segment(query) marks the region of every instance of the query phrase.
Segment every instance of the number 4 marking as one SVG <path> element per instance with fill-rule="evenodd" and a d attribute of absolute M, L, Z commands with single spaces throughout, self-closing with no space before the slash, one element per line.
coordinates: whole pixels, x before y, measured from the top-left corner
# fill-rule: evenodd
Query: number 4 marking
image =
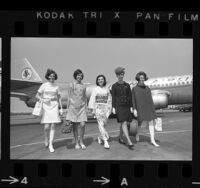
<path fill-rule="evenodd" d="M 24 177 L 21 181 L 20 183 L 23 184 L 28 184 L 27 177 Z"/>

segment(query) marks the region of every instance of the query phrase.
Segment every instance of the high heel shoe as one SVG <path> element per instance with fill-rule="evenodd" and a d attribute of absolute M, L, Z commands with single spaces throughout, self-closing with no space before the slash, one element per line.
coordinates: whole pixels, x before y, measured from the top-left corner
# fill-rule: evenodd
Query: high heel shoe
<path fill-rule="evenodd" d="M 154 146 L 157 147 L 159 147 L 159 145 L 154 141 L 149 142 Z"/>
<path fill-rule="evenodd" d="M 76 144 L 75 147 L 75 149 L 80 149 L 80 145 L 78 144 Z"/>
<path fill-rule="evenodd" d="M 110 147 L 106 139 L 104 142 L 104 148 L 109 149 L 110 149 Z"/>
<path fill-rule="evenodd" d="M 119 138 L 118 142 L 121 144 L 125 144 L 125 141 L 123 139 Z"/>
<path fill-rule="evenodd" d="M 49 150 L 51 153 L 55 151 L 52 145 L 49 145 Z"/>
<path fill-rule="evenodd" d="M 131 143 L 129 146 L 128 144 L 128 148 L 131 150 L 134 150 L 133 146 L 134 147 L 133 143 L 132 145 Z"/>
<path fill-rule="evenodd" d="M 86 146 L 82 143 L 80 143 L 80 145 L 81 149 L 85 150 L 86 148 Z"/>

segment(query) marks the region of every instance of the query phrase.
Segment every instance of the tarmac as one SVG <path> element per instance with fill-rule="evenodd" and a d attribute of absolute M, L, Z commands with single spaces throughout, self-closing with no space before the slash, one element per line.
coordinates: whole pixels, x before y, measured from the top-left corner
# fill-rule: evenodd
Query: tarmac
<path fill-rule="evenodd" d="M 11 115 L 10 120 L 11 127 L 10 128 L 10 159 L 37 159 L 41 160 L 45 159 L 52 160 L 162 160 L 177 160 L 192 161 L 192 112 L 180 112 L 173 110 L 169 111 L 159 111 L 158 116 L 162 118 L 163 125 L 163 129 L 161 132 L 155 131 L 156 142 L 161 146 L 159 147 L 155 147 L 150 144 L 150 139 L 149 130 L 142 124 L 140 141 L 136 142 L 134 136 L 130 137 L 134 145 L 134 150 L 131 150 L 125 145 L 118 143 L 119 129 L 119 125 L 115 119 L 109 119 L 106 128 L 110 136 L 109 141 L 110 149 L 106 149 L 97 143 L 97 137 L 99 133 L 96 120 L 89 120 L 86 124 L 84 142 L 86 146 L 86 150 L 79 149 L 75 149 L 75 145 L 73 135 L 72 133 L 66 134 L 61 134 L 61 124 L 56 125 L 56 128 L 54 142 L 55 153 L 50 153 L 49 151 L 44 145 L 43 125 L 40 124 L 40 119 L 35 118 L 31 115 Z"/>

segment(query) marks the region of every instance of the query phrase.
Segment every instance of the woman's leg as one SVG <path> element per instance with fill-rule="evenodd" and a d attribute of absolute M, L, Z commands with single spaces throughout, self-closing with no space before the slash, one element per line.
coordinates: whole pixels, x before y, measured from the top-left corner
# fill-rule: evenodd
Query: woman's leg
<path fill-rule="evenodd" d="M 133 145 L 130 139 L 127 126 L 127 122 L 126 121 L 122 123 L 122 129 L 125 136 L 127 140 L 128 144 L 129 145 Z"/>
<path fill-rule="evenodd" d="M 49 124 L 45 124 L 44 126 L 44 130 L 45 142 L 45 147 L 48 147 L 49 145 L 49 138 L 48 137 L 49 127 L 50 129 Z"/>
<path fill-rule="evenodd" d="M 86 149 L 86 148 L 83 142 L 85 131 L 85 122 L 80 122 L 80 145 L 82 149 Z"/>
<path fill-rule="evenodd" d="M 50 133 L 49 142 L 49 148 L 50 152 L 54 152 L 53 143 L 54 136 L 55 132 L 55 126 L 52 122 L 50 129 Z"/>
<path fill-rule="evenodd" d="M 139 142 L 140 131 L 141 129 L 142 121 L 138 121 L 138 128 L 136 136 L 136 141 Z"/>
<path fill-rule="evenodd" d="M 103 123 L 107 122 L 102 119 L 98 119 L 98 126 L 101 136 L 104 141 L 104 146 L 107 150 L 109 147 L 109 145 L 107 141 L 109 136 L 108 135 L 107 131 L 106 131 L 104 126 L 106 125 Z"/>
<path fill-rule="evenodd" d="M 73 123 L 73 133 L 75 141 L 75 148 L 78 149 L 80 148 L 78 141 L 78 124 L 77 123 Z"/>
<path fill-rule="evenodd" d="M 123 135 L 122 124 L 124 123 L 120 123 L 120 127 L 119 138 L 122 142 L 123 141 L 123 137 L 124 133 Z"/>
<path fill-rule="evenodd" d="M 152 144 L 157 147 L 159 147 L 159 145 L 155 142 L 154 133 L 154 127 L 153 120 L 148 122 L 149 124 L 149 125 L 150 139 Z"/>

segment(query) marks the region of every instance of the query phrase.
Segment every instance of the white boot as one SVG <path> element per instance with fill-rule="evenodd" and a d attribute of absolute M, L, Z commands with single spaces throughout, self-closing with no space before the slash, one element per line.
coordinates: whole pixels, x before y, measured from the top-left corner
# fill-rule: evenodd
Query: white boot
<path fill-rule="evenodd" d="M 160 147 L 159 146 L 155 141 L 154 134 L 154 126 L 150 125 L 149 128 L 150 135 L 151 143 L 152 144 L 156 147 Z"/>
<path fill-rule="evenodd" d="M 109 149 L 110 147 L 107 141 L 108 140 L 104 140 L 104 148 Z"/>
<path fill-rule="evenodd" d="M 50 152 L 54 152 L 55 151 L 53 147 L 53 142 L 54 134 L 55 130 L 54 129 L 50 129 L 49 143 L 49 150 Z"/>

